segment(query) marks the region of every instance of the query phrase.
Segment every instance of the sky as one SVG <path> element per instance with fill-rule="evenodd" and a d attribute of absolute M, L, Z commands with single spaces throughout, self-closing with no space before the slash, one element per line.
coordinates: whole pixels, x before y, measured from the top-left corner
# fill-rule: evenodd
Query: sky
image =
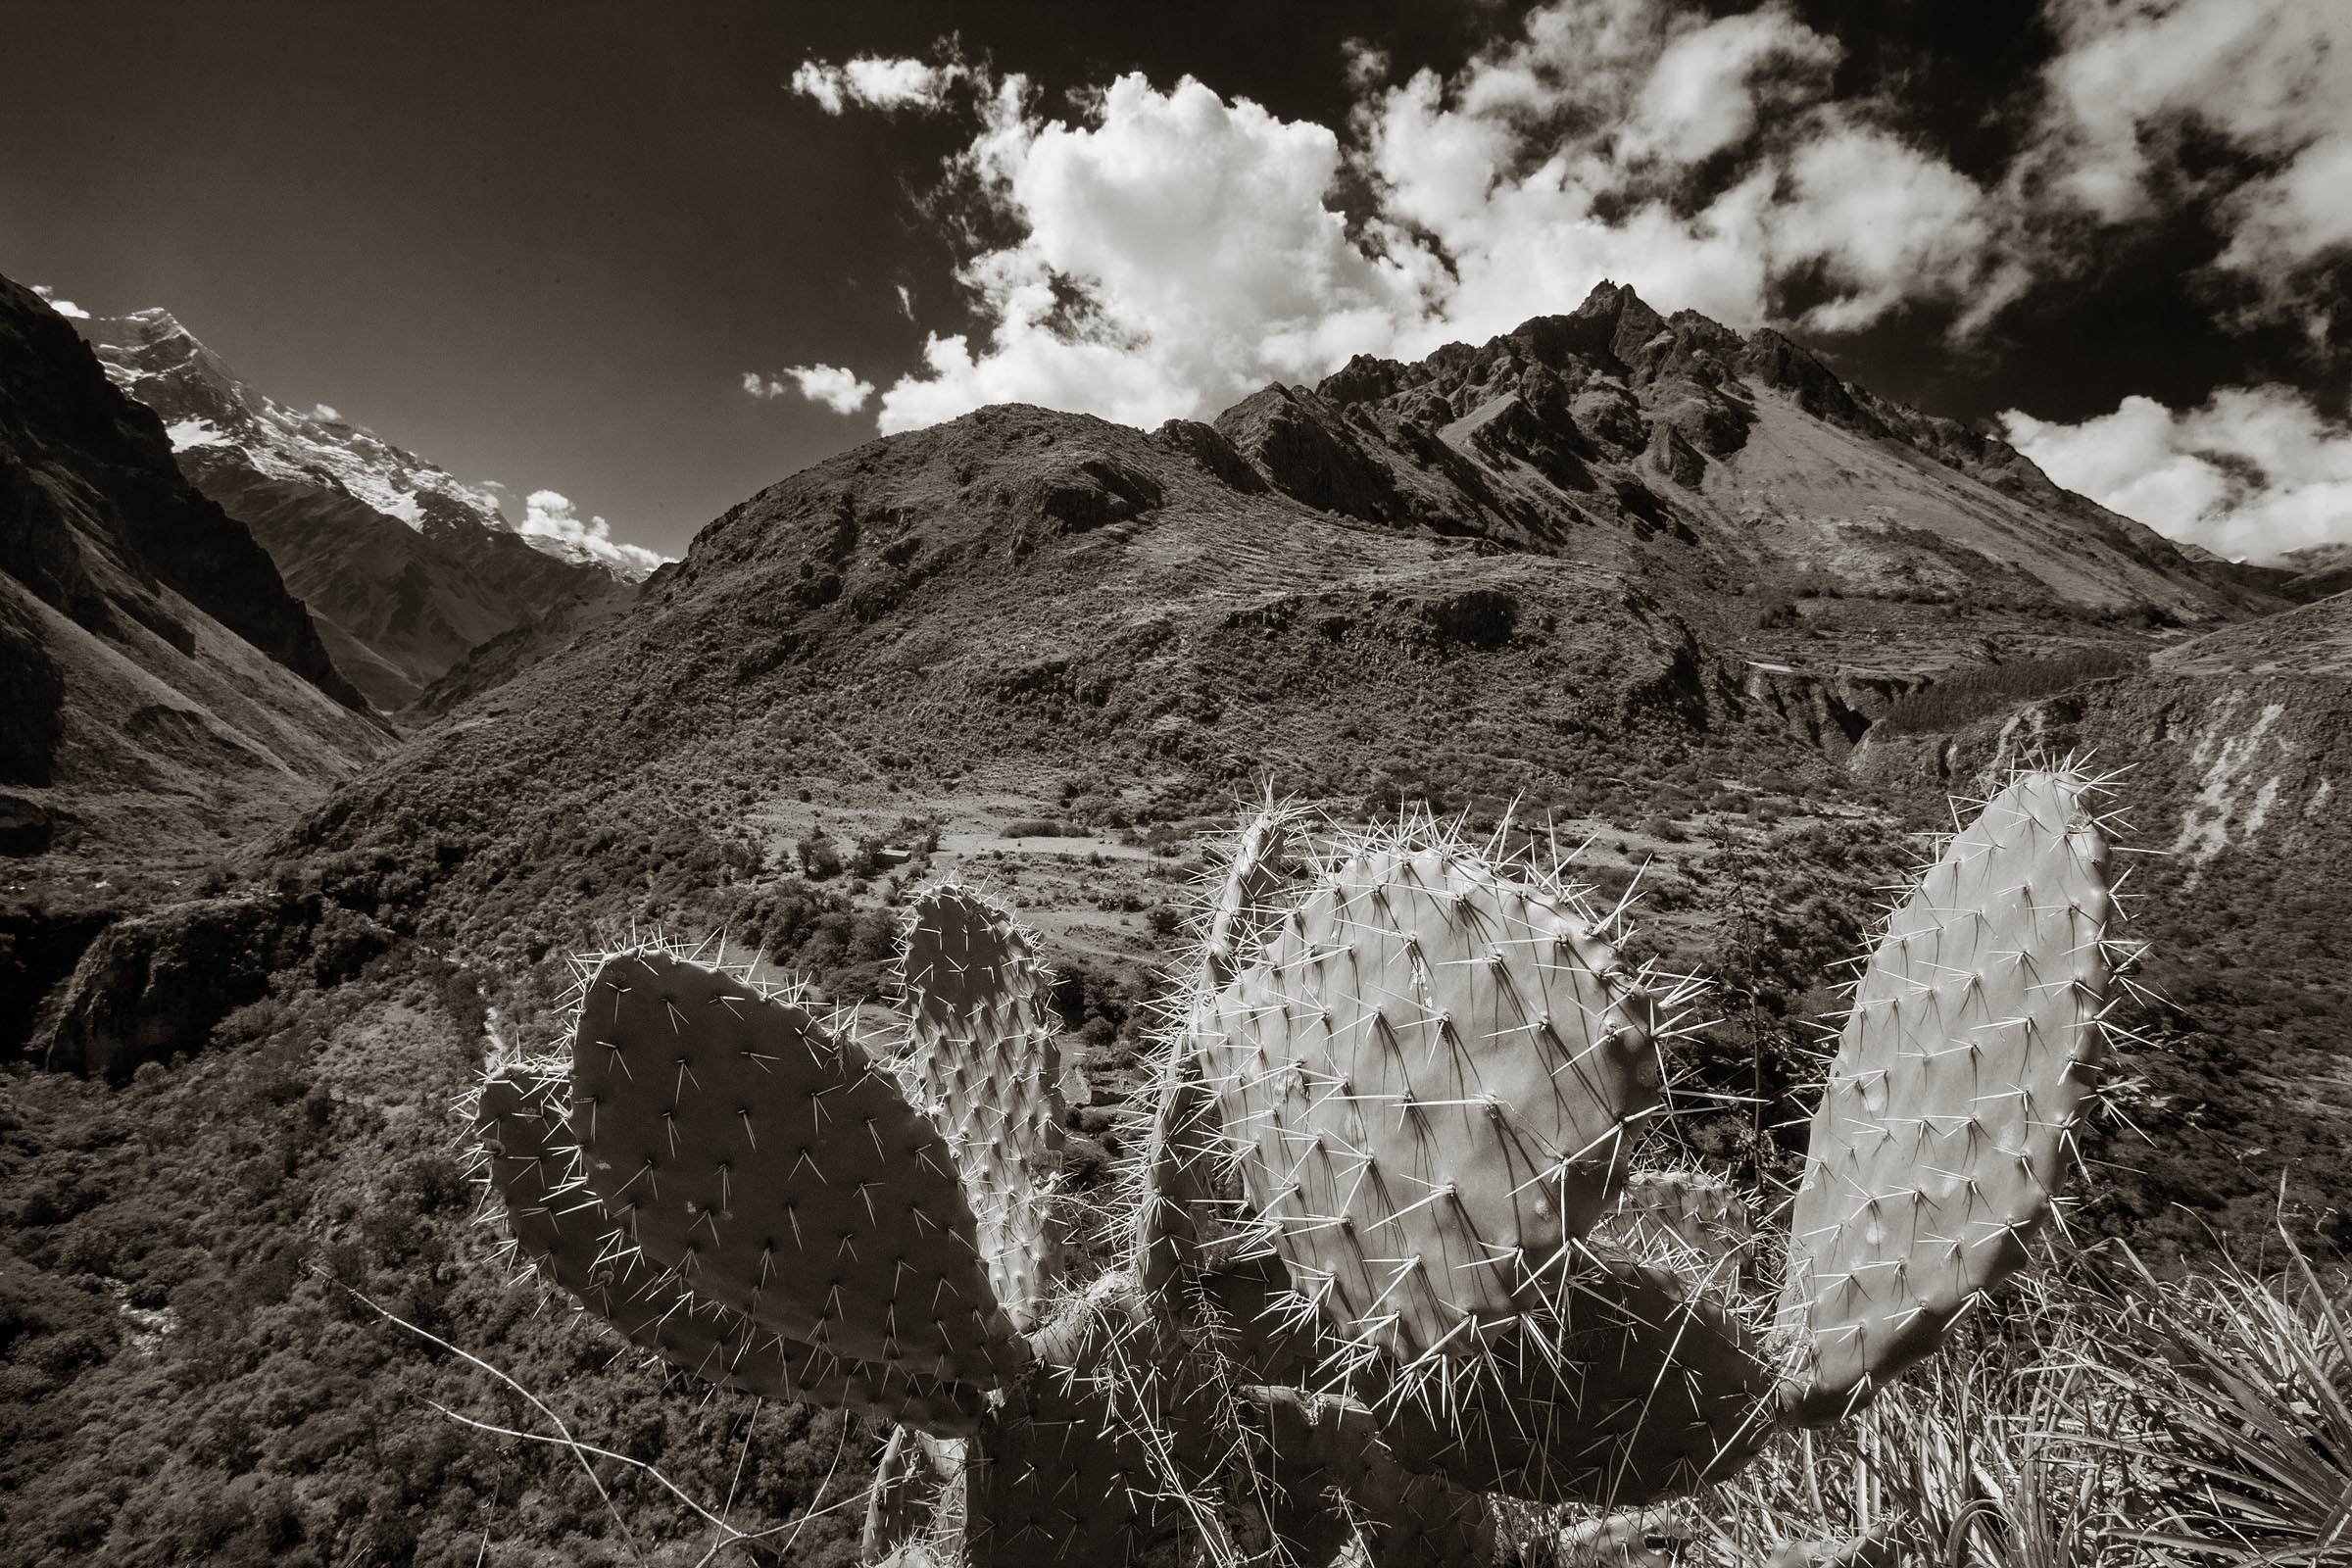
<path fill-rule="evenodd" d="M 321 402 L 429 460 L 668 556 L 742 498 L 838 450 L 1001 400 L 1045 403 L 1142 424 L 1213 414 L 1271 380 L 1312 382 L 1358 351 L 1407 359 L 1574 307 L 1604 277 L 1739 327 L 1780 324 L 1873 390 L 2002 432 L 2059 480 L 2175 536 L 2246 560 L 2352 536 L 2352 0 L 1303 0 L 1152 7 L 410 0 L 397 8 L 225 0 L 19 0 L 0 56 L 0 271 L 101 316 L 164 305 L 254 385 L 293 407 Z"/>

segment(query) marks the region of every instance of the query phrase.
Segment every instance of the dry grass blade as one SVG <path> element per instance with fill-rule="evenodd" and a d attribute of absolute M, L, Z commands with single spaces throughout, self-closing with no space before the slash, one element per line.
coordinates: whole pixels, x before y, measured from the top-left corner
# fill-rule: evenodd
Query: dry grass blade
<path fill-rule="evenodd" d="M 2288 1268 L 2273 1280 L 2225 1257 L 2211 1274 L 2178 1284 L 2161 1283 L 2134 1257 L 2143 1292 L 2117 1319 L 2110 1354 L 2098 1367 L 2138 1415 L 2141 1437 L 2108 1440 L 2128 1451 L 2159 1502 L 2157 1527 L 2132 1532 L 2130 1539 L 2200 1561 L 2263 1565 L 2338 1564 L 2352 1558 L 2352 1343 L 2339 1305 L 2299 1249 L 2287 1237 Z"/>

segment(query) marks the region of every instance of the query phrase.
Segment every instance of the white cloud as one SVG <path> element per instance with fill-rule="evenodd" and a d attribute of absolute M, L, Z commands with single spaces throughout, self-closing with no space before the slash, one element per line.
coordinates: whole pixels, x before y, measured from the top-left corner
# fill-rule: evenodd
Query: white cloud
<path fill-rule="evenodd" d="M 853 370 L 825 364 L 786 368 L 779 375 L 765 377 L 748 370 L 741 377 L 744 390 L 757 398 L 774 398 L 793 391 L 843 416 L 853 415 L 863 409 L 876 390 L 874 384 L 858 376 Z"/>
<path fill-rule="evenodd" d="M 328 421 L 340 421 L 342 416 L 336 408 L 328 404 L 321 402 L 315 405 L 312 414 L 313 417 Z"/>
<path fill-rule="evenodd" d="M 906 58 L 857 57 L 840 66 L 811 60 L 799 65 L 788 85 L 791 91 L 813 100 L 827 115 L 841 115 L 852 105 L 876 110 L 934 109 L 943 106 L 949 88 L 965 74 L 964 67 L 953 61 L 937 65 Z"/>
<path fill-rule="evenodd" d="M 1777 10 L 1731 16 L 1678 34 L 1657 54 L 1638 94 L 1623 138 L 1632 153 L 1649 153 L 1690 165 L 1746 140 L 1756 129 L 1760 97 L 1780 74 L 1793 90 L 1774 96 L 1811 96 L 1823 89 L 1823 74 L 1836 66 L 1841 52 L 1838 44 Z"/>
<path fill-rule="evenodd" d="M 1842 125 L 1797 148 L 1788 165 L 1792 195 L 1765 220 L 1770 245 L 1783 265 L 1805 258 L 1822 262 L 1840 287 L 1835 297 L 1808 313 L 1806 325 L 1830 331 L 1861 328 L 1911 298 L 1931 295 L 1967 303 L 1966 319 L 1981 322 L 2016 297 L 2030 280 L 2024 267 L 2002 256 L 1995 242 L 1996 219 L 1983 189 L 1946 164 L 1879 129 Z"/>
<path fill-rule="evenodd" d="M 2045 0 L 2062 48 L 2044 73 L 2045 97 L 2034 145 L 2018 173 L 2104 223 L 2143 219 L 2181 199 L 2208 202 L 2230 237 L 2216 263 L 2255 281 L 2275 305 L 2292 304 L 2295 276 L 2316 260 L 2352 240 L 2352 6 L 2337 0 Z M 2181 155 L 2191 129 L 2219 139 L 2259 171 L 2235 185 L 2209 155 L 2192 168 Z"/>
<path fill-rule="evenodd" d="M 2270 560 L 2292 548 L 2352 540 L 2352 430 L 2329 421 L 2300 396 L 2280 388 L 2229 388 L 2194 410 L 2175 411 L 2145 397 L 2127 397 L 2114 412 L 2073 424 L 2044 421 L 2014 410 L 2000 416 L 2008 439 L 2058 482 L 2179 540 L 2193 542 L 2230 559 Z"/>
<path fill-rule="evenodd" d="M 612 540 L 607 519 L 600 515 L 581 518 L 572 500 L 549 488 L 529 492 L 525 504 L 525 516 L 515 531 L 523 535 L 554 540 L 565 547 L 565 553 L 575 559 L 593 560 L 634 579 L 640 578 L 670 559 L 637 545 Z"/>
<path fill-rule="evenodd" d="M 1415 358 L 1451 339 L 1480 340 L 1578 303 L 1604 277 L 1630 283 L 1662 309 L 1693 308 L 1740 329 L 1788 317 L 1813 332 L 1853 332 L 1914 306 L 1946 311 L 1963 339 L 1985 327 L 2097 227 L 2193 198 L 2230 225 L 2218 264 L 2257 279 L 2272 306 L 2299 303 L 2314 342 L 2326 344 L 2330 318 L 2293 281 L 2352 239 L 2352 3 L 2341 0 L 2045 0 L 2059 42 L 2024 155 L 1987 184 L 1900 133 L 1886 102 L 1834 96 L 1842 48 L 1779 0 L 1719 17 L 1693 0 L 1548 0 L 1456 73 L 1392 81 L 1386 57 L 1358 41 L 1341 51 L 1356 107 L 1343 130 L 1282 117 L 1188 76 L 1164 87 L 1129 74 L 1046 110 L 1029 80 L 963 63 L 873 59 L 803 65 L 793 86 L 826 112 L 956 105 L 975 121 L 945 188 L 971 205 L 944 220 L 966 238 L 961 320 L 926 333 L 920 367 L 880 393 L 884 432 L 940 420 L 991 402 L 1029 401 L 1142 424 L 1211 414 L 1271 380 L 1315 380 L 1357 351 Z M 2257 160 L 2259 173 L 2235 186 L 2197 187 L 2176 154 L 2186 126 L 2202 126 Z M 792 386 L 834 407 L 792 372 L 744 383 L 766 397 Z M 848 369 L 810 366 L 844 396 L 863 383 Z"/>
<path fill-rule="evenodd" d="M 49 305 L 54 312 L 69 318 L 89 319 L 89 313 L 72 301 L 58 298 L 50 286 L 35 284 L 32 291 Z"/>
<path fill-rule="evenodd" d="M 1556 0 L 1450 79 L 1425 72 L 1393 85 L 1379 52 L 1352 45 L 1344 63 L 1361 97 L 1347 137 L 1185 77 L 1165 88 L 1129 74 L 1085 96 L 1067 119 L 1047 116 L 1025 78 L 950 66 L 970 83 L 978 123 L 955 165 L 961 187 L 987 209 L 971 231 L 1021 236 L 972 253 L 958 271 L 979 326 L 926 337 L 922 367 L 883 391 L 878 421 L 885 432 L 945 419 L 990 402 L 1030 401 L 1138 423 L 1212 413 L 1271 380 L 1315 380 L 1357 351 L 1416 356 L 1451 338 L 1479 339 L 1575 305 L 1604 276 L 1630 282 L 1667 308 L 1693 307 L 1740 327 L 1771 319 L 1776 290 L 1794 277 L 1825 293 L 1808 324 L 1852 329 L 1922 297 L 1973 304 L 1980 319 L 2015 294 L 1986 192 L 1957 171 L 1827 97 L 1840 47 L 1776 3 L 1720 20 L 1679 0 Z M 940 83 L 913 71 L 868 79 L 811 61 L 794 83 L 823 108 L 940 100 Z M 1373 206 L 1351 224 L 1339 208 L 1347 186 L 1368 187 Z M 747 390 L 774 396 L 774 379 L 746 376 Z M 1704 193 L 1690 184 L 1699 164 L 1713 172 Z"/>
<path fill-rule="evenodd" d="M 1419 280 L 1410 269 L 1361 248 L 1324 199 L 1342 170 L 1339 136 L 1319 123 L 1283 121 L 1249 100 L 1228 101 L 1191 77 L 1164 91 L 1134 74 L 1111 81 L 1080 122 L 1046 121 L 1031 111 L 1024 79 L 1008 77 L 990 99 L 980 131 L 963 155 L 966 171 L 1026 232 L 1018 242 L 975 255 L 959 271 L 990 324 L 984 339 L 935 334 L 925 343 L 925 373 L 903 378 L 883 395 L 879 424 L 886 431 L 933 422 L 996 401 L 1034 401 L 1140 423 L 1223 406 L 1273 377 L 1316 377 L 1356 350 L 1389 347 L 1398 319 L 1420 314 Z"/>

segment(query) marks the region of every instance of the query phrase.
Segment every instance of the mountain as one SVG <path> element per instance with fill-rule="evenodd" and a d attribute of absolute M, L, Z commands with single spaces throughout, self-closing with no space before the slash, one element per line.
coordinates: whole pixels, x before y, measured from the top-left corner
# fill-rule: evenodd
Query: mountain
<path fill-rule="evenodd" d="M 389 736 L 368 714 L 365 699 L 335 667 L 311 618 L 251 534 L 182 478 L 161 419 L 118 391 L 67 321 L 30 291 L 0 278 L 0 785 L 10 786 L 5 813 L 23 824 L 8 853 L 77 843 L 108 853 L 187 860 L 194 850 L 249 837 L 388 748 Z"/>
<path fill-rule="evenodd" d="M 1632 777 L 1830 767 L 1906 694 L 1990 666 L 2059 684 L 2254 608 L 2251 594 L 2211 582 L 2159 536 L 2058 487 L 2002 443 L 1871 396 L 1777 333 L 1740 337 L 1692 314 L 1661 318 L 1628 290 L 1603 286 L 1575 315 L 1541 318 L 1481 347 L 1449 346 L 1415 367 L 1359 360 L 1313 389 L 1269 387 L 1209 423 L 1178 420 L 1149 433 L 1079 416 L 1004 406 L 858 447 L 770 487 L 714 520 L 625 612 L 453 710 L 432 749 L 373 775 L 302 831 L 304 844 L 395 850 L 370 824 L 388 817 L 439 822 L 472 842 L 551 844 L 669 818 L 710 787 L 735 802 L 808 791 L 920 802 L 987 778 L 1014 794 L 1050 774 L 1104 781 L 1136 812 L 1210 810 L 1262 774 L 1323 799 L 1523 800 L 1531 810 L 1645 809 Z M 475 934 L 511 951 L 547 912 L 515 908 L 511 879 L 493 905 L 509 927 Z"/>
<path fill-rule="evenodd" d="M 335 661 L 379 709 L 404 709 L 473 648 L 579 601 L 624 593 L 643 571 L 617 559 L 602 560 L 571 543 L 511 529 L 492 491 L 465 483 L 323 407 L 306 413 L 286 408 L 247 384 L 165 310 L 77 321 L 117 385 L 162 416 L 181 469 L 200 489 L 250 527 L 316 617 Z"/>
<path fill-rule="evenodd" d="M 1849 594 L 2148 609 L 2188 619 L 2222 612 L 2243 597 L 2214 587 L 2160 534 L 2058 487 L 2008 444 L 1950 420 L 1926 416 L 1842 381 L 1816 356 L 1770 328 L 1741 336 L 1691 311 L 1663 318 L 1626 287 L 1602 283 L 1574 315 L 1538 318 L 1478 348 L 1453 343 L 1414 366 L 1361 356 L 1312 390 L 1270 386 L 1215 422 L 1276 490 L 1350 517 L 1481 535 L 1516 547 L 1620 565 L 1663 555 L 1668 570 L 1713 587 L 1824 582 Z"/>

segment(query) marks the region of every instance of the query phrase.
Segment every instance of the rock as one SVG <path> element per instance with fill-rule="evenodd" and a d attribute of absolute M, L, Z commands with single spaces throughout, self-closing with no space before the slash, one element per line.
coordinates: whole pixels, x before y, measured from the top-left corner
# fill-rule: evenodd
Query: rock
<path fill-rule="evenodd" d="M 1266 479 L 1220 431 L 1205 422 L 1187 419 L 1170 419 L 1153 431 L 1153 439 L 1184 454 L 1231 488 L 1244 493 L 1259 493 L 1269 488 Z"/>
<path fill-rule="evenodd" d="M 54 820 L 49 808 L 35 801 L 14 794 L 0 793 L 0 857 L 28 857 L 41 854 L 48 849 L 53 835 Z"/>
<path fill-rule="evenodd" d="M 230 1011 L 265 995 L 269 974 L 296 956 L 304 925 L 265 899 L 230 897 L 181 903 L 112 924 L 87 948 L 70 979 L 56 1023 L 35 1045 L 52 1067 L 122 1081 L 141 1064 L 204 1047 L 214 1026 Z"/>
<path fill-rule="evenodd" d="M 1268 387 L 1219 416 L 1215 427 L 1277 490 L 1308 506 L 1366 521 L 1383 522 L 1396 518 L 1401 508 L 1395 481 L 1381 461 L 1367 451 L 1334 407 L 1315 394 L 1277 385 Z"/>

